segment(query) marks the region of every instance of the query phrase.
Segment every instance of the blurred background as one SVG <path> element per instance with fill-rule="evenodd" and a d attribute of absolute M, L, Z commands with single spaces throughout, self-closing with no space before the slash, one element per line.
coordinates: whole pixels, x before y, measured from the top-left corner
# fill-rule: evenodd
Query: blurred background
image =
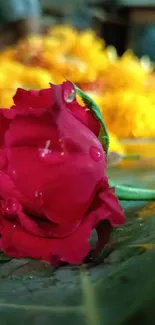
<path fill-rule="evenodd" d="M 39 89 L 49 87 L 49 82 L 58 83 L 63 81 L 65 77 L 74 82 L 91 96 L 99 106 L 110 133 L 111 141 L 111 150 L 123 154 L 130 154 L 137 153 L 148 159 L 154 159 L 155 151 L 155 128 L 154 124 L 155 118 L 155 74 L 154 70 L 155 54 L 155 2 L 151 0 L 73 0 L 0 0 L 0 103 L 0 107 L 9 108 L 13 103 L 12 97 L 18 87 L 29 89 Z"/>
<path fill-rule="evenodd" d="M 47 27 L 57 23 L 71 24 L 80 29 L 90 27 L 96 30 L 105 40 L 107 44 L 114 45 L 117 49 L 120 55 L 129 47 L 134 49 L 135 53 L 139 56 L 146 54 L 153 60 L 155 59 L 155 51 L 154 46 L 152 46 L 155 36 L 155 4 L 153 0 L 136 0 L 76 0 L 72 1 L 66 0 L 5 0 L 7 1 L 0 0 L 0 12 L 1 30 L 3 31 L 3 35 L 1 38 L 1 43 L 13 42 L 27 32 L 36 32 L 37 29 L 45 31 Z"/>

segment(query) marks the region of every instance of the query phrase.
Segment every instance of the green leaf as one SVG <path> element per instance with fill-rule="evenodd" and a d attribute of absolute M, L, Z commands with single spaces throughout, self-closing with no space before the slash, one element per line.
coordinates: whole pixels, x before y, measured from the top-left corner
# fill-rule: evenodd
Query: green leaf
<path fill-rule="evenodd" d="M 12 259 L 4 253 L 5 252 L 0 251 L 0 262 L 4 262 L 9 261 Z"/>
<path fill-rule="evenodd" d="M 64 324 L 83 325 L 154 325 L 155 321 L 155 311 L 154 311 L 155 299 L 155 202 L 131 201 L 124 201 L 122 204 L 127 218 L 125 225 L 115 230 L 111 237 L 111 246 L 107 250 L 106 259 L 99 265 L 67 266 L 54 270 L 48 263 L 28 259 L 12 260 L 5 263 L 0 263 L 0 325 L 7 325 L 28 324 L 28 322 L 32 325 L 60 325 Z M 116 168 L 108 170 L 108 174 L 116 181 L 128 185 L 144 187 L 153 187 L 155 183 L 155 176 L 153 172 L 140 169 L 135 169 L 129 170 Z"/>

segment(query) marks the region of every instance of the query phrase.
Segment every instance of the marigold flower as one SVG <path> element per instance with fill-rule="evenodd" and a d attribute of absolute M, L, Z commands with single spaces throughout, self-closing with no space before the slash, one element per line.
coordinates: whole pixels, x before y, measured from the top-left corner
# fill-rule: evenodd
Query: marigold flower
<path fill-rule="evenodd" d="M 131 50 L 126 51 L 122 57 L 118 56 L 115 48 L 111 46 L 106 47 L 104 40 L 102 40 L 90 29 L 79 31 L 68 25 L 58 25 L 49 29 L 47 35 L 31 35 L 24 40 L 20 41 L 18 45 L 7 49 L 0 54 L 0 82 L 4 91 L 1 90 L 0 105 L 4 107 L 9 107 L 12 102 L 10 95 L 13 89 L 20 86 L 29 89 L 39 89 L 48 87 L 50 81 L 56 84 L 63 82 L 65 78 L 71 80 L 92 97 L 98 105 L 104 114 L 104 118 L 108 125 L 112 133 L 121 138 L 134 137 L 150 137 L 154 136 L 153 124 L 155 100 L 155 74 L 153 70 L 153 66 L 148 57 L 137 58 Z"/>
<path fill-rule="evenodd" d="M 154 125 L 155 117 L 155 108 L 154 104 L 150 98 L 144 94 L 140 93 L 136 93 L 131 90 L 122 90 L 109 92 L 104 95 L 102 107 L 102 112 L 106 123 L 109 130 L 115 134 L 120 138 L 125 138 L 154 137 L 155 135 L 155 129 Z"/>
<path fill-rule="evenodd" d="M 127 51 L 123 56 L 114 61 L 109 62 L 109 63 L 105 68 L 103 72 L 103 74 L 105 82 L 105 87 L 106 87 L 108 91 L 118 90 L 127 88 L 132 89 L 139 90 L 143 90 L 147 79 L 149 74 L 149 71 L 145 69 L 138 58 L 137 58 L 131 53 Z"/>
<path fill-rule="evenodd" d="M 25 88 L 30 89 L 41 89 L 43 86 L 44 88 L 48 87 L 50 82 L 53 81 L 52 75 L 46 70 L 38 67 L 27 67 L 25 70 L 24 75 L 23 73 L 22 84 L 23 84 Z"/>
<path fill-rule="evenodd" d="M 121 154 L 125 154 L 125 147 L 123 145 L 119 140 L 116 135 L 110 132 L 109 133 L 110 143 L 109 147 L 109 151 L 115 152 Z"/>

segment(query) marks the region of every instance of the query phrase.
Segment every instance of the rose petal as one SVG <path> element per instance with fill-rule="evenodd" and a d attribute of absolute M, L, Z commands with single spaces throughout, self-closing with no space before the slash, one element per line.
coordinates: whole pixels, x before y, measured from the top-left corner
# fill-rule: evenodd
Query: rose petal
<path fill-rule="evenodd" d="M 30 257 L 36 259 L 49 261 L 50 263 L 55 264 L 55 257 L 57 256 L 56 262 L 62 261 L 74 264 L 80 264 L 88 253 L 90 248 L 87 239 L 90 235 L 90 228 L 88 224 L 83 225 L 83 227 L 79 227 L 75 233 L 68 237 L 62 238 L 61 239 L 53 238 L 50 239 L 46 238 L 37 237 L 29 233 L 24 231 L 21 227 L 12 224 L 12 229 L 2 228 L 0 226 L 0 230 L 2 234 L 0 241 L 0 249 L 4 252 L 9 256 L 16 258 Z"/>
<path fill-rule="evenodd" d="M 110 232 L 105 236 L 104 232 L 98 228 L 101 222 L 107 219 L 111 227 L 123 223 L 124 217 L 118 201 L 114 194 L 114 190 L 109 188 L 106 174 L 106 156 L 101 144 L 96 136 L 99 131 L 99 124 L 91 113 L 79 105 L 73 95 L 73 84 L 68 82 L 42 91 L 28 91 L 18 90 L 14 98 L 15 104 L 10 110 L 1 110 L 2 120 L 9 119 L 2 133 L 2 165 L 0 173 L 0 226 L 2 237 L 0 241 L 0 248 L 13 257 L 32 257 L 47 260 L 53 263 L 57 261 L 66 261 L 70 263 L 81 263 L 86 256 L 90 249 L 88 241 L 92 230 L 96 227 L 99 235 L 99 239 L 96 251 L 101 249 L 108 237 Z M 100 240 L 103 235 L 106 240 Z"/>
<path fill-rule="evenodd" d="M 100 125 L 99 121 L 95 118 L 92 112 L 85 106 L 83 106 L 79 105 L 75 96 L 73 101 L 69 103 L 68 104 L 68 108 L 74 113 L 76 117 L 78 117 L 80 121 L 84 123 L 98 138 L 100 130 Z M 67 82 L 63 84 L 64 88 L 64 93 L 67 97 L 66 93 L 68 92 L 68 94 L 74 91 L 74 87 L 72 83 L 68 81 L 69 82 Z"/>
<path fill-rule="evenodd" d="M 112 228 L 111 225 L 107 228 L 107 223 L 105 226 L 99 227 L 100 221 L 107 220 L 115 223 L 115 212 L 117 217 L 119 216 L 120 222 L 123 223 L 124 219 L 121 209 L 115 197 L 111 197 L 113 205 L 112 211 L 107 210 L 107 202 L 102 200 L 102 204 L 98 197 L 94 200 L 94 204 L 77 229 L 68 236 L 63 238 L 42 238 L 34 235 L 29 232 L 23 230 L 24 220 L 20 217 L 19 219 L 19 214 L 21 214 L 21 210 L 18 205 L 18 220 L 12 220 L 10 217 L 11 222 L 4 218 L 2 220 L 0 230 L 1 234 L 0 245 L 0 249 L 10 256 L 18 258 L 23 257 L 30 257 L 42 260 L 46 260 L 53 264 L 56 262 L 67 262 L 73 264 L 81 264 L 90 251 L 89 239 L 92 231 L 96 226 L 98 232 L 99 238 L 95 251 L 94 249 L 93 257 L 102 249 L 109 239 L 109 236 Z M 110 190 L 111 194 L 113 190 L 109 189 L 103 192 L 107 198 Z M 31 223 L 30 218 L 25 216 L 28 223 Z M 91 210 L 94 208 L 95 206 L 95 210 Z"/>
<path fill-rule="evenodd" d="M 7 129 L 8 129 L 9 123 L 8 119 L 6 119 L 2 111 L 4 111 L 0 109 L 0 147 L 3 146 L 4 142 L 4 136 Z M 8 109 L 5 110 L 8 111 Z"/>
<path fill-rule="evenodd" d="M 94 116 L 90 110 L 88 110 L 86 106 L 82 106 L 77 102 L 75 89 L 73 83 L 69 82 L 71 81 L 66 81 L 60 86 L 59 87 L 51 84 L 53 91 L 55 94 L 54 96 L 56 101 L 58 102 L 58 106 L 60 107 L 60 106 L 68 109 L 83 123 L 98 137 L 99 136 L 100 128 L 100 124 L 99 122 Z"/>
<path fill-rule="evenodd" d="M 99 185 L 104 175 L 104 166 L 106 166 L 106 159 L 105 154 L 100 143 L 93 133 L 82 124 L 67 110 L 62 110 L 56 124 L 52 114 L 47 113 L 39 117 L 26 116 L 24 117 L 20 115 L 13 119 L 7 132 L 5 139 L 8 163 L 8 169 L 6 172 L 13 180 L 15 187 L 21 195 L 22 199 L 21 203 L 25 205 L 27 201 L 26 210 L 37 215 L 41 215 L 57 225 L 53 230 L 53 236 L 63 236 L 72 232 L 79 224 L 83 215 L 85 214 L 93 200 L 96 193 L 96 189 Z M 101 159 L 97 162 L 91 157 L 90 152 L 91 145 L 101 152 Z M 47 150 L 49 150 L 47 157 L 41 157 L 42 150 L 46 150 L 47 142 L 50 145 Z M 36 196 L 36 192 L 41 197 L 42 203 Z M 61 196 L 61 206 L 59 202 Z"/>
<path fill-rule="evenodd" d="M 20 110 L 24 108 L 28 109 L 29 108 L 37 108 L 35 109 L 44 108 L 49 108 L 53 103 L 53 99 L 52 92 L 51 88 L 38 91 L 36 90 L 27 90 L 29 91 L 19 88 L 18 89 L 14 97 L 13 98 L 15 106 Z"/>

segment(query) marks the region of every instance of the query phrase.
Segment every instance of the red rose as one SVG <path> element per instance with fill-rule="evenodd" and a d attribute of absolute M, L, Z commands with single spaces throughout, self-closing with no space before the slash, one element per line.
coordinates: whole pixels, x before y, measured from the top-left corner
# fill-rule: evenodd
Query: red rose
<path fill-rule="evenodd" d="M 29 91 L 18 89 L 14 99 L 14 105 L 8 110 L 1 110 L 0 115 L 0 249 L 10 256 L 17 258 L 24 257 L 29 257 L 48 261 L 53 264 L 61 262 L 76 263 L 82 263 L 90 250 L 89 239 L 94 228 L 98 231 L 98 242 L 94 254 L 101 250 L 107 241 L 112 227 L 124 223 L 124 215 L 112 188 L 109 188 L 106 173 L 106 158 L 105 153 L 97 137 L 100 127 L 99 123 L 87 109 L 80 106 L 76 101 L 74 88 L 71 82 L 66 82 L 57 86 L 52 85 L 50 89 L 38 91 Z M 108 220 L 105 227 L 100 226 L 103 220 Z"/>

